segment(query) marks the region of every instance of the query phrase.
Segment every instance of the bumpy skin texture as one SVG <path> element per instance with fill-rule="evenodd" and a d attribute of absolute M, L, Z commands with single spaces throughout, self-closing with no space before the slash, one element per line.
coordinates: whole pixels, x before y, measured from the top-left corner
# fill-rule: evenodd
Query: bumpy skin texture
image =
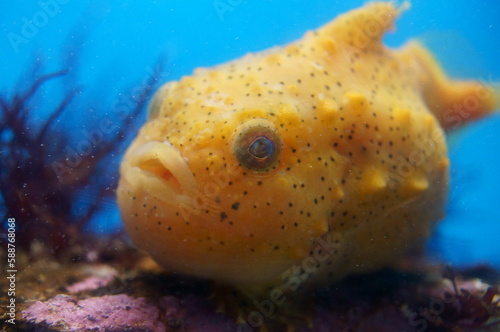
<path fill-rule="evenodd" d="M 452 128 L 491 111 L 497 101 L 493 91 L 478 82 L 450 82 L 430 55 L 418 44 L 410 43 L 396 52 L 381 45 L 382 34 L 389 28 L 400 10 L 390 3 L 373 3 L 347 13 L 290 45 L 246 56 L 211 69 L 197 69 L 193 75 L 167 84 L 159 90 L 151 104 L 149 118 L 124 157 L 118 191 L 118 200 L 126 229 L 135 243 L 148 252 L 167 270 L 214 279 L 254 292 L 274 285 L 296 290 L 300 284 L 317 286 L 337 280 L 349 274 L 362 273 L 389 265 L 426 238 L 434 225 L 443 215 L 448 183 L 448 161 L 443 128 Z M 237 146 L 249 128 L 261 129 L 279 157 L 264 170 L 241 162 L 236 151 L 248 152 L 249 146 Z"/>

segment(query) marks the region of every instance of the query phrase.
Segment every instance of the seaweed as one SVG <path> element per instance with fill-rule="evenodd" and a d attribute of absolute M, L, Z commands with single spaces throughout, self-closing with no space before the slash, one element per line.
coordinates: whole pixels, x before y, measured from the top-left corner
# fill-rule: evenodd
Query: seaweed
<path fill-rule="evenodd" d="M 433 308 L 427 308 L 420 314 L 438 330 L 475 331 L 480 329 L 492 331 L 500 328 L 500 298 L 499 300 L 500 291 L 496 286 L 492 287 L 490 286 L 484 291 L 474 288 L 468 290 L 457 286 L 457 275 L 448 265 L 443 272 L 443 278 L 448 279 L 452 285 L 452 291 L 445 294 L 446 301 L 442 301 L 442 307 L 437 314 Z"/>
<path fill-rule="evenodd" d="M 118 158 L 127 143 L 133 137 L 148 100 L 158 85 L 164 63 L 161 58 L 146 80 L 123 94 L 129 96 L 129 107 L 123 107 L 112 119 L 108 117 L 92 127 L 109 131 L 106 136 L 95 130 L 84 134 L 73 130 L 61 120 L 62 115 L 77 118 L 78 111 L 74 104 L 76 98 L 81 98 L 81 90 L 73 79 L 70 87 L 67 78 L 63 83 L 65 91 L 59 100 L 53 101 L 47 98 L 50 83 L 60 82 L 69 72 L 64 70 L 43 74 L 44 69 L 40 60 L 35 60 L 30 73 L 31 83 L 23 88 L 21 83 L 11 97 L 0 92 L 0 212 L 4 220 L 11 217 L 16 219 L 16 245 L 30 253 L 37 246 L 60 260 L 77 259 L 83 255 L 82 248 L 92 247 L 98 240 L 88 229 L 89 223 L 108 206 L 105 202 L 113 201 L 118 177 Z M 78 100 L 79 105 L 95 106 L 93 100 Z M 68 150 L 69 142 L 78 142 L 80 149 Z M 43 106 L 51 108 L 49 114 L 44 117 L 42 113 Z M 6 240 L 6 229 L 1 227 L 0 238 Z M 107 114 L 107 109 L 96 109 L 96 113 Z"/>

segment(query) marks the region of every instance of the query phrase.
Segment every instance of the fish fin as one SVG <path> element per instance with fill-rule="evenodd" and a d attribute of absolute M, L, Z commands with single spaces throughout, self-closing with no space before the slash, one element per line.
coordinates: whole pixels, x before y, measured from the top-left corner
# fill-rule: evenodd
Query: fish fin
<path fill-rule="evenodd" d="M 340 44 L 340 46 L 348 46 L 357 48 L 361 50 L 377 47 L 381 47 L 381 40 L 385 32 L 393 28 L 393 22 L 402 12 L 410 7 L 409 2 L 405 1 L 398 7 L 395 2 L 376 2 L 370 3 L 361 8 L 350 11 L 347 13 L 339 16 L 332 22 L 317 30 L 318 37 L 324 37 L 331 38 L 334 43 Z"/>
<path fill-rule="evenodd" d="M 147 117 L 148 121 L 154 119 L 159 116 L 163 115 L 164 116 L 169 114 L 169 109 L 165 107 L 165 100 L 172 92 L 177 87 L 178 83 L 176 82 L 168 82 L 160 87 L 153 96 L 148 106 Z"/>
<path fill-rule="evenodd" d="M 447 77 L 436 60 L 427 49 L 416 42 L 409 42 L 401 52 L 414 59 L 415 65 L 419 67 L 421 75 L 420 78 L 423 88 L 423 97 L 427 105 L 437 118 L 442 126 L 446 130 L 450 130 L 458 128 L 471 121 L 482 117 L 492 112 L 500 106 L 500 90 L 498 85 L 488 84 L 482 80 L 453 80 Z"/>

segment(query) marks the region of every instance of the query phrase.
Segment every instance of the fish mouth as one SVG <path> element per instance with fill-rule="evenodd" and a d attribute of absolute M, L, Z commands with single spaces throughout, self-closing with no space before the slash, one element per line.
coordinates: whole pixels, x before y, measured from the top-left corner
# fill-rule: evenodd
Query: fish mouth
<path fill-rule="evenodd" d="M 189 194 L 193 192 L 196 187 L 195 178 L 188 166 L 187 162 L 182 156 L 178 150 L 167 141 L 161 142 L 157 141 L 153 141 L 134 147 L 129 152 L 128 150 L 122 163 L 121 175 L 123 179 L 131 188 L 136 190 L 141 189 L 160 200 L 170 205 L 182 203 L 189 204 L 190 201 Z"/>

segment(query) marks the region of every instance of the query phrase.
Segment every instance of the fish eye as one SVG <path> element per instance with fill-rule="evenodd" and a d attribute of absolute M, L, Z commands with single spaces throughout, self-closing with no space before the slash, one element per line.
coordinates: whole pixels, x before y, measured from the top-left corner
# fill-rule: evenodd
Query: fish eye
<path fill-rule="evenodd" d="M 258 123 L 244 127 L 237 136 L 234 145 L 234 151 L 235 155 L 242 166 L 250 170 L 257 172 L 268 172 L 275 168 L 278 161 L 281 149 L 281 141 L 275 129 L 269 125 L 262 123 Z"/>
<path fill-rule="evenodd" d="M 252 142 L 248 150 L 249 153 L 254 157 L 260 159 L 264 159 L 272 157 L 274 154 L 274 145 L 272 141 L 268 137 L 264 136 L 259 136 Z"/>

